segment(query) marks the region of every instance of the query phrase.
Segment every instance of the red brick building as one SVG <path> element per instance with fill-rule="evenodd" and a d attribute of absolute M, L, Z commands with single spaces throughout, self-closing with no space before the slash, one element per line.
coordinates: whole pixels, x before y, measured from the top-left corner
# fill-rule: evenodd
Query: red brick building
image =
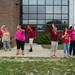
<path fill-rule="evenodd" d="M 2 26 L 4 24 L 7 26 L 11 34 L 11 36 L 14 36 L 15 30 L 16 32 L 16 27 L 19 23 L 20 21 L 19 16 L 20 18 L 20 0 L 0 0 L 0 26 Z"/>

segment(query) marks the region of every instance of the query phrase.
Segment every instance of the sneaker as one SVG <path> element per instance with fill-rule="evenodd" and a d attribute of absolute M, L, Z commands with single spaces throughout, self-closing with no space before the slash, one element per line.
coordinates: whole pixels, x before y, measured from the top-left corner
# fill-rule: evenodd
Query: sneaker
<path fill-rule="evenodd" d="M 11 51 L 11 48 L 8 50 Z"/>
<path fill-rule="evenodd" d="M 24 52 L 22 52 L 22 55 L 24 55 Z"/>
<path fill-rule="evenodd" d="M 7 51 L 7 49 L 4 49 L 4 51 Z"/>
<path fill-rule="evenodd" d="M 19 53 L 16 53 L 16 55 L 19 55 Z"/>
<path fill-rule="evenodd" d="M 21 54 L 24 55 L 24 53 Z"/>
<path fill-rule="evenodd" d="M 32 48 L 28 51 L 31 52 L 32 52 Z"/>

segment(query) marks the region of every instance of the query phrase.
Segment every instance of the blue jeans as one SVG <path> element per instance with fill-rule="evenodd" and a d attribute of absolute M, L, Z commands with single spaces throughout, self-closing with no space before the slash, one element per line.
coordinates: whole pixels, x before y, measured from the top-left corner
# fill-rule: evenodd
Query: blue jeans
<path fill-rule="evenodd" d="M 10 49 L 11 48 L 10 43 L 9 41 L 3 41 L 3 47 L 6 51 L 6 49 Z"/>
<path fill-rule="evenodd" d="M 69 54 L 69 44 L 64 44 L 64 54 Z"/>

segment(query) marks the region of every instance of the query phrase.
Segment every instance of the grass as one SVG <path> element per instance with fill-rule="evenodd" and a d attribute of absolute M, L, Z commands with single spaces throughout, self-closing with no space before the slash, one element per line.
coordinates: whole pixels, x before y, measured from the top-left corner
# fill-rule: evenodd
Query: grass
<path fill-rule="evenodd" d="M 50 49 L 51 47 L 51 45 L 49 44 L 47 45 L 46 44 L 42 45 L 43 48 Z M 58 49 L 61 49 L 59 50 L 63 49 L 63 44 L 59 44 L 58 47 Z"/>
<path fill-rule="evenodd" d="M 21 61 L 23 60 L 19 61 L 15 60 L 16 59 L 12 59 L 6 60 L 8 59 L 3 60 L 5 59 L 0 59 L 0 75 L 75 75 L 75 58 L 66 58 L 68 59 L 63 59 L 52 61 L 49 59 L 44 59 L 42 60 L 43 59 L 39 60 L 38 58 L 36 62 L 34 58 L 33 61 Z"/>

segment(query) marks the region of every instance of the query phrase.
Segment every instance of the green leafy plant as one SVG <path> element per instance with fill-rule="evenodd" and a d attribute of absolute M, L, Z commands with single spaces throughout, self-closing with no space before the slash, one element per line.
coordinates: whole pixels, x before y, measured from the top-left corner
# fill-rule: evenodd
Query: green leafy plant
<path fill-rule="evenodd" d="M 45 35 L 37 36 L 37 37 L 35 41 L 37 42 L 35 43 L 42 44 L 50 44 L 51 42 L 51 36 L 48 34 L 43 34 Z M 62 38 L 60 34 L 58 36 L 58 40 L 59 44 L 62 44 Z"/>
<path fill-rule="evenodd" d="M 36 43 L 41 44 L 50 44 L 51 40 L 50 39 L 50 35 L 48 34 L 44 34 L 46 35 L 37 36 L 36 41 Z"/>

